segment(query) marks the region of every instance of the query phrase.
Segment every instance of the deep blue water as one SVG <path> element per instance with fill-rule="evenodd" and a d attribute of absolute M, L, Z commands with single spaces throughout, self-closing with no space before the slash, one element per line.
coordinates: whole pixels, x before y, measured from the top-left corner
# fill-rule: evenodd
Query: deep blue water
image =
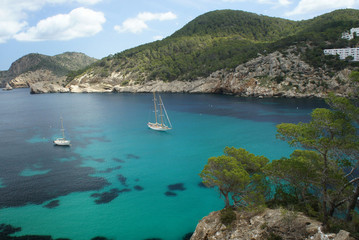
<path fill-rule="evenodd" d="M 54 238 L 69 238 L 75 240 L 88 240 L 97 236 L 115 239 L 136 240 L 154 238 L 169 240 L 181 239 L 186 233 L 193 232 L 199 220 L 210 212 L 223 208 L 224 204 L 215 190 L 203 188 L 198 175 L 210 157 L 221 155 L 225 146 L 242 147 L 255 154 L 274 159 L 289 155 L 292 151 L 287 144 L 276 139 L 276 123 L 309 121 L 311 109 L 325 106 L 322 100 L 310 99 L 257 99 L 205 94 L 161 94 L 174 129 L 166 133 L 149 130 L 146 124 L 152 117 L 152 94 L 54 94 L 30 95 L 28 89 L 0 91 L 0 222 L 23 229 L 15 235 L 50 235 Z M 66 135 L 73 142 L 71 147 L 54 147 L 52 141 L 60 135 L 60 115 L 64 120 Z"/>

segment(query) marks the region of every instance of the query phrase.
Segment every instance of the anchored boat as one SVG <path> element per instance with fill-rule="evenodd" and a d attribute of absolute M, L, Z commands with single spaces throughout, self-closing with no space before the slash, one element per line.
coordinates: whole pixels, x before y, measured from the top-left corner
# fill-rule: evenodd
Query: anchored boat
<path fill-rule="evenodd" d="M 155 122 L 148 122 L 148 124 L 147 124 L 150 129 L 157 131 L 167 131 L 172 129 L 172 125 L 169 118 L 164 105 L 162 99 L 160 95 L 158 95 L 158 101 L 155 93 L 153 93 L 154 110 L 155 116 Z"/>
<path fill-rule="evenodd" d="M 63 119 L 62 117 L 60 118 L 61 122 L 61 126 L 62 138 L 58 138 L 52 142 L 55 143 L 53 144 L 60 146 L 70 146 L 71 141 L 65 138 L 65 133 L 64 133 L 65 131 L 63 125 Z"/>

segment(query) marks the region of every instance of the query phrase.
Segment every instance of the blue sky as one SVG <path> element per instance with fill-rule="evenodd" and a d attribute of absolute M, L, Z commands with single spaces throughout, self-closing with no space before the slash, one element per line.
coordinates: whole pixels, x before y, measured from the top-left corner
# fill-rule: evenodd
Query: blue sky
<path fill-rule="evenodd" d="M 198 16 L 207 12 L 220 9 L 228 9 L 241 10 L 271 16 L 295 20 L 309 19 L 314 17 L 337 9 L 350 8 L 359 9 L 359 0 L 126 0 L 4 0 L 0 0 L 0 70 L 7 70 L 14 61 L 29 53 L 39 53 L 51 56 L 68 51 L 82 52 L 98 59 L 139 45 L 161 39 L 170 35 Z"/>

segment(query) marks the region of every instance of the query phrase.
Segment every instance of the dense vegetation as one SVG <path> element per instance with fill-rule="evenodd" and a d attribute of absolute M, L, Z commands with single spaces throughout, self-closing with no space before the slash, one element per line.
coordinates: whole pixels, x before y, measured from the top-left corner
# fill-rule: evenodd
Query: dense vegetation
<path fill-rule="evenodd" d="M 256 57 L 260 54 L 267 54 L 277 50 L 285 50 L 290 46 L 297 45 L 298 52 L 304 60 L 316 67 L 326 67 L 334 70 L 355 64 L 338 60 L 333 57 L 325 57 L 323 53 L 324 48 L 352 46 L 357 44 L 359 40 L 348 41 L 340 39 L 341 33 L 359 25 L 359 10 L 339 10 L 305 21 L 295 21 L 259 15 L 242 11 L 228 10 L 221 10 L 207 13 L 198 17 L 166 39 L 139 46 L 104 58 L 87 69 L 71 74 L 69 81 L 86 71 L 91 71 L 103 78 L 114 72 L 119 72 L 124 76 L 132 72 L 132 78 L 139 82 L 157 79 L 167 81 L 178 80 L 192 80 L 200 77 L 204 77 L 217 70 L 224 69 L 232 69 L 240 64 Z"/>
<path fill-rule="evenodd" d="M 230 148 L 226 147 L 223 156 L 209 158 L 207 163 L 200 174 L 204 184 L 210 187 L 216 187 L 225 201 L 226 210 L 221 212 L 223 220 L 227 225 L 234 219 L 230 209 L 243 210 L 257 209 L 264 206 L 275 207 L 283 207 L 303 212 L 322 221 L 327 230 L 336 232 L 340 229 L 346 229 L 355 237 L 359 237 L 359 178 L 359 112 L 358 101 L 330 95 L 326 101 L 331 108 L 314 109 L 311 115 L 311 121 L 307 123 L 284 123 L 277 125 L 277 138 L 287 142 L 293 147 L 297 147 L 289 157 L 284 157 L 270 162 L 263 156 L 256 156 L 243 149 Z M 353 81 L 359 82 L 359 72 L 354 72 L 350 75 Z"/>

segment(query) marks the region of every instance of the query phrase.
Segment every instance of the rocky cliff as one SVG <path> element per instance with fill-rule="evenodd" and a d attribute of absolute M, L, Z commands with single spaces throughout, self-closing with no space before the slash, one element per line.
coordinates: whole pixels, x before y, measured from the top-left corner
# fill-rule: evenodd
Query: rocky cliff
<path fill-rule="evenodd" d="M 341 231 L 337 234 L 333 233 L 323 233 L 321 229 L 321 223 L 311 219 L 302 214 L 301 213 L 278 209 L 266 209 L 259 213 L 244 213 L 236 212 L 236 218 L 231 225 L 227 226 L 221 223 L 220 216 L 220 211 L 210 213 L 209 215 L 200 220 L 193 235 L 190 240 L 256 240 L 279 239 L 294 240 L 298 239 L 309 240 L 353 240 L 346 231 Z"/>
<path fill-rule="evenodd" d="M 205 78 L 199 78 L 194 81 L 177 81 L 166 82 L 159 80 L 146 82 L 143 84 L 138 84 L 135 80 L 131 80 L 131 72 L 125 79 L 122 72 L 114 72 L 108 77 L 101 78 L 94 74 L 88 73 L 76 78 L 65 87 L 66 91 L 73 92 L 172 92 L 199 93 L 220 93 L 244 96 L 267 97 L 325 97 L 330 90 L 341 96 L 348 96 L 352 93 L 353 85 L 349 80 L 350 70 L 346 69 L 335 73 L 326 71 L 321 68 L 315 68 L 302 61 L 299 56 L 293 53 L 293 50 L 288 50 L 284 54 L 277 51 L 265 56 L 260 56 L 236 67 L 234 70 L 223 70 L 217 71 Z M 36 93 L 53 92 L 54 87 L 38 84 L 35 86 L 31 86 L 32 93 Z"/>
<path fill-rule="evenodd" d="M 96 59 L 88 57 L 85 54 L 72 52 L 65 53 L 53 56 L 48 56 L 40 54 L 29 54 L 19 59 L 12 64 L 8 71 L 0 71 L 0 87 L 4 87 L 8 84 L 14 88 L 18 88 L 29 87 L 31 84 L 39 82 L 49 82 L 56 84 L 63 85 L 66 78 L 66 74 L 70 71 L 78 70 L 87 66 L 96 61 Z"/>

